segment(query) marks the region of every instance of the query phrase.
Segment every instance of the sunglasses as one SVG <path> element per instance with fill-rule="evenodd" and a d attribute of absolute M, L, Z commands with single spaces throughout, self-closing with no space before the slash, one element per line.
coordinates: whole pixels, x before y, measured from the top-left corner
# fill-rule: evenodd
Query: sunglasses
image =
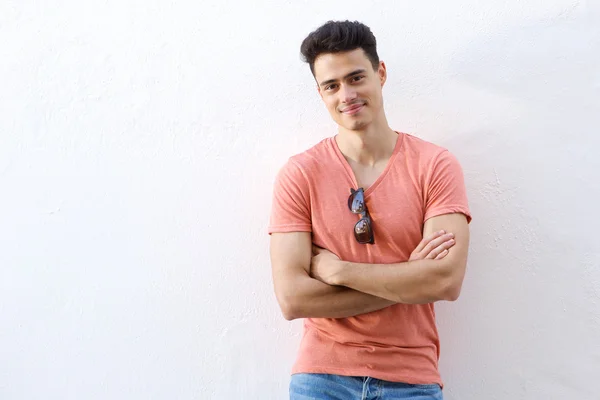
<path fill-rule="evenodd" d="M 374 237 L 372 227 L 372 221 L 368 211 L 364 197 L 364 191 L 362 187 L 357 190 L 351 189 L 351 193 L 348 199 L 348 207 L 352 213 L 360 215 L 361 217 L 354 227 L 354 235 L 358 243 L 363 244 L 374 244 Z"/>

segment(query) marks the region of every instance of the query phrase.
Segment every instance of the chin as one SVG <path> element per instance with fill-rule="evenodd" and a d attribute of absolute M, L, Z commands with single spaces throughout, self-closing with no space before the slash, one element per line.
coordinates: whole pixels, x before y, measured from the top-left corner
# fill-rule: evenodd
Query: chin
<path fill-rule="evenodd" d="M 341 125 L 347 129 L 352 130 L 359 130 L 363 129 L 371 123 L 371 119 L 366 116 L 355 116 L 351 117 L 345 116 L 339 121 L 340 125 Z"/>
<path fill-rule="evenodd" d="M 334 118 L 334 121 L 341 127 L 348 130 L 358 130 L 362 129 L 368 125 L 370 123 L 366 120 L 361 120 L 357 119 L 351 120 L 350 121 L 346 118 L 341 117 L 343 118 Z"/>
<path fill-rule="evenodd" d="M 339 124 L 337 125 L 348 131 L 361 131 L 365 129 L 366 125 L 367 124 L 351 124 L 353 125 L 347 124 Z"/>
<path fill-rule="evenodd" d="M 368 121 L 364 120 L 356 120 L 354 121 L 346 122 L 346 123 L 342 125 L 347 129 L 352 130 L 360 130 L 365 128 L 369 123 Z"/>

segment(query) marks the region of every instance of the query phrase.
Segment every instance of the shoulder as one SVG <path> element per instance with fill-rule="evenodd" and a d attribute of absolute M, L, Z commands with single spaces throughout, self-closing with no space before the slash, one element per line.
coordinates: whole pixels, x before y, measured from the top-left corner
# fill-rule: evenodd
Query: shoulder
<path fill-rule="evenodd" d="M 326 162 L 333 155 L 332 138 L 330 137 L 323 140 L 306 150 L 290 157 L 289 161 L 293 162 L 300 166 L 309 168 Z"/>
<path fill-rule="evenodd" d="M 450 153 L 447 149 L 441 146 L 409 134 L 404 134 L 404 144 L 403 142 L 404 153 L 409 157 L 417 159 L 422 162 L 427 161 L 433 162 L 433 161 Z"/>
<path fill-rule="evenodd" d="M 405 134 L 403 146 L 403 151 L 405 158 L 405 162 L 422 173 L 427 175 L 444 165 L 451 164 L 460 169 L 460 165 L 456 157 L 446 148 L 409 134 Z"/>
<path fill-rule="evenodd" d="M 294 155 L 290 157 L 280 170 L 280 174 L 292 174 L 301 177 L 307 178 L 327 164 L 335 157 L 335 153 L 331 143 L 333 139 L 331 138 L 326 138 L 310 148 L 300 153 Z"/>

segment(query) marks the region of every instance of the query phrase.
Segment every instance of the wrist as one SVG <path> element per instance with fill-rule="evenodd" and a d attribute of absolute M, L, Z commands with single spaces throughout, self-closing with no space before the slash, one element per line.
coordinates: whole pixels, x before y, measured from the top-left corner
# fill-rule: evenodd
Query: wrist
<path fill-rule="evenodd" d="M 347 282 L 349 263 L 341 260 L 337 260 L 339 261 L 336 261 L 336 272 L 333 277 L 333 281 L 335 281 L 331 283 L 334 285 L 341 286 L 345 286 Z"/>

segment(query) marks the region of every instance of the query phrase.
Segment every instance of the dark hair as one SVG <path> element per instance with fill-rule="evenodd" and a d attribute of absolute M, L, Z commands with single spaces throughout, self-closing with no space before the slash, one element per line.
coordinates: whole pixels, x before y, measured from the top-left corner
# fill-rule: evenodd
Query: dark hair
<path fill-rule="evenodd" d="M 353 21 L 329 21 L 308 35 L 303 41 L 301 47 L 301 53 L 305 62 L 309 64 L 311 71 L 314 76 L 314 62 L 319 55 L 326 53 L 336 53 L 355 50 L 355 49 L 362 48 L 371 62 L 374 70 L 377 70 L 379 65 L 379 59 L 376 48 L 376 39 L 369 27 L 357 21 Z"/>

